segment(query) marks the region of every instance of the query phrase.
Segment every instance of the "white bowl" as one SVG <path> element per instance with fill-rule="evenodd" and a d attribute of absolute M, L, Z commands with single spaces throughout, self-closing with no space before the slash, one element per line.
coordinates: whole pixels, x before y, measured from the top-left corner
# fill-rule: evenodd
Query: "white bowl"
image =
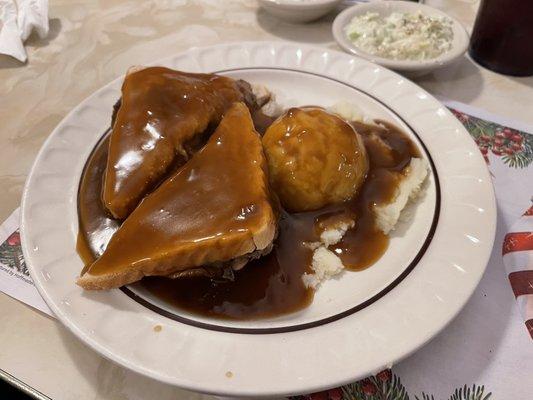
<path fill-rule="evenodd" d="M 388 68 L 395 70 L 409 76 L 418 76 L 449 64 L 461 57 L 466 52 L 469 41 L 469 37 L 467 32 L 461 23 L 447 14 L 437 9 L 422 4 L 405 1 L 384 1 L 359 4 L 353 6 L 345 10 L 338 15 L 334 21 L 332 29 L 333 35 L 339 46 L 345 51 L 364 58 Z M 381 57 L 364 52 L 349 40 L 344 30 L 354 16 L 362 15 L 368 12 L 375 12 L 384 18 L 394 12 L 412 13 L 420 11 L 425 15 L 447 17 L 452 21 L 453 40 L 451 49 L 435 58 L 426 60 L 395 60 Z"/>
<path fill-rule="evenodd" d="M 313 21 L 325 15 L 334 9 L 342 0 L 257 0 L 262 8 L 269 13 L 277 17 L 286 21 L 300 23 Z"/>

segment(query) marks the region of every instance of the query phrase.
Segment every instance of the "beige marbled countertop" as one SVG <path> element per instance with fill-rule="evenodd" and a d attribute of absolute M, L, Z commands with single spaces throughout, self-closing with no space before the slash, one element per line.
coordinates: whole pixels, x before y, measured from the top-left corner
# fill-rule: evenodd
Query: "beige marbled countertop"
<path fill-rule="evenodd" d="M 29 59 L 27 65 L 0 55 L 0 208 L 0 220 L 4 219 L 18 206 L 26 175 L 40 146 L 56 125 L 72 108 L 96 89 L 125 72 L 130 65 L 147 63 L 193 46 L 243 40 L 289 40 L 336 48 L 330 30 L 333 14 L 315 23 L 304 25 L 291 25 L 280 21 L 259 10 L 254 0 L 227 1 L 207 0 L 107 1 L 85 0 L 50 0 L 50 36 L 43 40 L 32 37 L 27 44 Z M 192 399 L 209 398 L 155 382 L 125 370 L 105 360 L 82 344 L 57 322 L 0 293 L 0 368 L 50 397 L 60 399 Z M 533 113 L 527 111 L 533 98 L 533 78 L 509 78 L 482 69 L 466 57 L 458 63 L 417 80 L 419 84 L 435 95 L 466 103 L 500 115 L 533 124 Z M 477 0 L 427 0 L 428 4 L 438 7 L 457 17 L 469 28 L 472 24 L 477 6 Z"/>

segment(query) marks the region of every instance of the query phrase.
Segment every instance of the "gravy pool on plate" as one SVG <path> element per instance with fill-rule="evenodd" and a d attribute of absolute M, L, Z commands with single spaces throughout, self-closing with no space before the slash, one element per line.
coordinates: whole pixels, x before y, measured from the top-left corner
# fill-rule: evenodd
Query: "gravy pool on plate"
<path fill-rule="evenodd" d="M 339 257 L 346 270 L 360 270 L 368 267 L 380 258 L 388 247 L 388 237 L 378 223 L 375 209 L 376 205 L 393 203 L 402 179 L 402 172 L 407 170 L 412 159 L 420 157 L 419 151 L 406 134 L 391 124 L 381 121 L 369 124 L 340 120 L 347 132 L 353 132 L 355 142 L 362 146 L 365 153 L 364 163 L 359 160 L 359 181 L 353 195 L 326 201 L 306 211 L 287 210 L 282 207 L 278 208 L 277 234 L 268 253 L 262 252 L 258 258 L 250 257 L 238 268 L 228 268 L 226 259 L 206 265 L 194 265 L 170 275 L 167 268 L 165 275 L 179 276 L 173 279 L 165 276 L 146 276 L 139 282 L 152 294 L 169 303 L 199 314 L 217 318 L 246 319 L 270 317 L 290 313 L 306 307 L 312 300 L 315 285 L 306 284 L 302 276 L 316 274 L 313 269 L 316 244 L 321 242 L 322 234 L 342 221 L 353 221 L 336 243 L 323 247 Z M 110 239 L 122 223 L 111 217 L 99 195 L 104 184 L 103 177 L 108 166 L 109 135 L 95 148 L 86 165 L 80 185 L 78 202 L 80 226 L 78 250 L 88 266 L 102 255 Z M 290 109 L 288 113 L 305 113 L 307 118 L 297 129 L 308 135 L 325 135 L 322 131 L 312 131 L 325 127 L 319 120 L 332 115 L 313 107 Z M 258 113 L 254 107 L 249 107 L 259 130 L 263 131 L 275 121 Z M 278 124 L 289 114 L 283 114 L 277 122 L 277 135 L 298 135 L 293 124 Z M 306 154 L 316 154 L 318 166 L 322 157 L 328 157 L 320 140 L 314 152 L 311 144 Z M 197 190 L 207 190 L 212 187 L 207 180 L 199 183 Z M 187 215 L 180 215 L 182 223 L 187 224 Z M 208 273 L 185 273 L 201 269 Z M 354 149 L 340 145 L 348 152 Z M 192 155 L 191 162 L 200 156 Z M 272 169 L 266 171 L 272 178 Z M 276 192 L 276 182 L 271 190 Z M 217 196 L 217 192 L 212 192 L 210 196 Z M 240 151 L 247 152 L 244 145 Z M 179 196 L 188 196 L 185 191 Z M 296 150 L 295 157 L 301 157 Z"/>

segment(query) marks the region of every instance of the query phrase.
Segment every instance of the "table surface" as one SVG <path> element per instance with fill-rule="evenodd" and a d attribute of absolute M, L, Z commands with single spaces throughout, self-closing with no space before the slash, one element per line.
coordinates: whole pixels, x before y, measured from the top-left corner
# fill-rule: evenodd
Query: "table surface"
<path fill-rule="evenodd" d="M 285 40 L 303 42 L 336 49 L 330 30 L 334 14 L 308 25 L 293 25 L 282 22 L 258 9 L 254 0 L 228 1 L 207 0 L 195 1 L 179 0 L 139 1 L 50 0 L 50 35 L 44 41 L 32 36 L 27 43 L 29 61 L 26 65 L 0 55 L 0 188 L 0 220 L 5 219 L 18 205 L 26 176 L 41 145 L 60 120 L 77 104 L 99 87 L 124 73 L 130 65 L 147 63 L 194 46 L 242 40 Z M 132 373 L 104 359 L 81 343 L 58 322 L 0 293 L 0 369 L 45 395 L 55 399 L 207 399 L 211 397 L 184 391 Z M 524 112 L 533 97 L 533 78 L 514 78 L 502 76 L 481 68 L 466 57 L 457 63 L 415 81 L 434 95 L 469 104 L 506 117 L 533 124 L 533 113 Z M 427 0 L 426 3 L 446 11 L 471 28 L 478 4 L 477 0 Z"/>

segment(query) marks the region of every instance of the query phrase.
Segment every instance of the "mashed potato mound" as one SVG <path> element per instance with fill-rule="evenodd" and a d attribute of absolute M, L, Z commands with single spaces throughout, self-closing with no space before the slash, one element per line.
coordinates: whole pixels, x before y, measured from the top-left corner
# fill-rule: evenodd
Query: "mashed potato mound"
<path fill-rule="evenodd" d="M 400 217 L 402 211 L 410 200 L 413 200 L 420 194 L 422 185 L 428 174 L 428 164 L 425 159 L 417 158 L 412 158 L 410 163 L 401 173 L 402 176 L 397 190 L 397 194 L 390 203 L 373 207 L 376 214 L 376 222 L 379 228 L 386 234 L 390 233 L 396 225 Z M 353 227 L 356 222 L 351 223 L 344 223 L 322 232 L 320 238 L 320 242 L 310 243 L 309 247 L 314 251 L 311 266 L 313 273 L 309 274 L 303 274 L 302 279 L 305 286 L 315 289 L 323 282 L 332 277 L 341 273 L 344 269 L 341 259 L 334 253 L 328 249 L 328 246 L 338 243 L 349 228 Z"/>
<path fill-rule="evenodd" d="M 365 122 L 365 120 L 362 111 L 354 104 L 344 100 L 336 103 L 329 107 L 328 106 L 328 111 L 332 112 L 338 115 L 342 118 L 348 121 L 352 121 Z"/>
<path fill-rule="evenodd" d="M 322 232 L 320 236 L 320 240 L 326 247 L 332 245 L 337 244 L 342 238 L 348 229 L 355 227 L 355 223 L 354 219 L 349 221 L 344 221 Z"/>
<path fill-rule="evenodd" d="M 316 288 L 324 281 L 342 272 L 344 267 L 340 258 L 334 253 L 328 249 L 328 246 L 336 244 L 340 241 L 348 229 L 352 228 L 355 224 L 354 220 L 342 222 L 335 226 L 322 232 L 320 236 L 320 242 L 309 243 L 308 247 L 314 251 L 312 259 L 311 269 L 315 272 L 311 274 L 303 274 L 302 279 L 306 287 Z"/>
<path fill-rule="evenodd" d="M 368 170 L 368 162 L 365 148 L 361 139 L 351 125 L 336 115 L 314 107 L 292 108 L 273 123 L 266 132 L 263 138 L 263 143 L 269 166 L 271 182 L 284 207 L 293 212 L 298 212 L 318 209 L 332 203 L 344 201 L 352 197 L 363 183 Z"/>
<path fill-rule="evenodd" d="M 324 281 L 340 273 L 344 270 L 344 266 L 339 258 L 334 253 L 323 246 L 320 246 L 314 251 L 313 255 L 311 268 L 313 269 L 314 273 L 310 274 L 305 273 L 302 277 L 305 286 L 315 289 L 317 287 Z"/>
<path fill-rule="evenodd" d="M 377 205 L 373 208 L 376 216 L 376 223 L 378 227 L 383 233 L 388 234 L 394 229 L 400 217 L 401 212 L 405 207 L 410 199 L 415 199 L 420 192 L 422 184 L 426 178 L 428 173 L 428 164 L 425 159 L 417 158 L 412 158 L 410 163 L 402 172 L 403 177 L 400 181 L 398 186 L 397 193 L 393 201 L 387 204 Z"/>
<path fill-rule="evenodd" d="M 281 114 L 283 110 L 282 106 L 277 102 L 276 94 L 270 91 L 266 86 L 259 84 L 251 84 L 252 91 L 257 100 L 257 104 L 262 104 L 261 111 L 266 115 L 271 117 L 275 117 Z"/>

